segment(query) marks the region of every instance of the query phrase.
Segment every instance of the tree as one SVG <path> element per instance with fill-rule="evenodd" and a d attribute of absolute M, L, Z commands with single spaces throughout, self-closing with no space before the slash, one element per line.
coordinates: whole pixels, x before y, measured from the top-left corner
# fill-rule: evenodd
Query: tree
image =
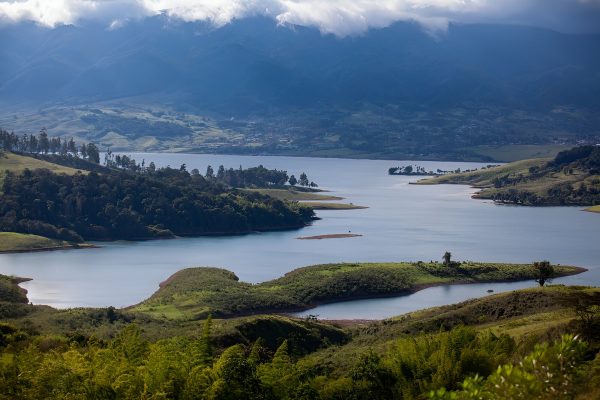
<path fill-rule="evenodd" d="M 83 143 L 80 147 L 80 152 L 83 159 L 87 159 L 88 155 L 87 151 L 87 147 L 85 143 Z"/>
<path fill-rule="evenodd" d="M 291 186 L 295 186 L 298 182 L 294 175 L 291 175 L 289 179 L 289 183 Z"/>
<path fill-rule="evenodd" d="M 451 258 L 451 253 L 447 251 L 446 251 L 443 256 L 444 265 L 447 267 L 450 267 L 452 263 Z"/>
<path fill-rule="evenodd" d="M 409 165 L 404 168 L 404 173 L 409 174 L 411 174 L 413 171 L 413 166 L 411 165 Z"/>
<path fill-rule="evenodd" d="M 550 282 L 554 276 L 555 272 L 553 267 L 548 260 L 538 262 L 534 262 L 534 267 L 537 271 L 537 277 L 535 280 L 542 288 L 546 282 Z"/>
<path fill-rule="evenodd" d="M 299 179 L 299 184 L 302 186 L 307 186 L 309 185 L 309 181 L 307 177 L 306 173 L 302 172 Z"/>
<path fill-rule="evenodd" d="M 99 164 L 100 162 L 100 154 L 98 149 L 97 146 L 90 142 L 87 146 L 87 155 L 90 161 L 95 162 L 93 163 Z"/>
<path fill-rule="evenodd" d="M 211 165 L 208 165 L 205 176 L 208 179 L 213 179 L 214 177 L 214 171 Z"/>
<path fill-rule="evenodd" d="M 68 152 L 74 155 L 77 155 L 77 148 L 75 142 L 73 138 L 70 138 L 70 139 L 67 144 L 67 148 Z"/>
<path fill-rule="evenodd" d="M 39 134 L 38 147 L 40 152 L 42 152 L 45 154 L 47 154 L 49 150 L 50 146 L 50 144 L 46 128 L 42 128 Z"/>
<path fill-rule="evenodd" d="M 225 177 L 225 169 L 223 165 L 220 165 L 218 169 L 217 176 L 216 176 L 218 180 L 223 180 Z"/>
<path fill-rule="evenodd" d="M 211 336 L 212 321 L 212 317 L 210 314 L 205 321 L 203 326 L 201 335 L 198 342 L 198 358 L 197 362 L 204 366 L 208 366 L 212 365 L 213 357 L 213 349 L 210 334 Z"/>

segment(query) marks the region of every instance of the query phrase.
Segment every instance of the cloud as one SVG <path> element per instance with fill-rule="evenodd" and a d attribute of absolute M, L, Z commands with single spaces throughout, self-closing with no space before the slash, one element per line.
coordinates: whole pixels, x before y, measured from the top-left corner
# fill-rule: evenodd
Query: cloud
<path fill-rule="evenodd" d="M 187 21 L 209 21 L 217 26 L 222 26 L 234 20 L 258 15 L 267 16 L 284 25 L 289 24 L 316 27 L 322 32 L 341 36 L 361 34 L 371 28 L 381 28 L 398 21 L 416 21 L 431 31 L 443 31 L 450 22 L 481 23 L 510 23 L 545 27 L 568 32 L 600 32 L 600 0 L 8 0 L 0 0 L 0 19 L 6 21 L 31 20 L 45 26 L 52 27 L 63 24 L 77 24 L 87 20 L 96 20 L 105 23 L 111 29 L 117 29 L 127 21 L 164 13 L 170 17 Z"/>

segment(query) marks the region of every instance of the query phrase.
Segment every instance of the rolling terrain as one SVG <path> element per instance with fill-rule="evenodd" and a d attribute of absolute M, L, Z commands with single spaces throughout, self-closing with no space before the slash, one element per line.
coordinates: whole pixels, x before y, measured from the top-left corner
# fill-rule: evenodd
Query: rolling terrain
<path fill-rule="evenodd" d="M 517 161 L 509 164 L 467 172 L 449 174 L 419 181 L 418 184 L 468 184 L 482 189 L 472 197 L 482 199 L 490 199 L 503 203 L 510 203 L 537 206 L 577 205 L 586 206 L 594 206 L 600 203 L 600 146 L 582 146 L 562 151 L 553 159 L 537 159 Z"/>
<path fill-rule="evenodd" d="M 133 307 L 132 310 L 159 317 L 181 319 L 197 319 L 212 315 L 216 317 L 233 317 L 239 315 L 297 311 L 311 308 L 319 304 L 346 300 L 407 294 L 429 286 L 457 283 L 528 280 L 535 279 L 540 272 L 532 265 L 481 263 L 458 263 L 448 266 L 438 263 L 421 263 L 389 263 L 333 264 L 310 266 L 294 270 L 277 279 L 254 285 L 239 281 L 236 275 L 224 269 L 212 268 L 193 268 L 181 270 L 162 283 L 159 290 L 148 299 Z M 556 276 L 576 274 L 585 271 L 579 267 L 555 266 Z"/>
<path fill-rule="evenodd" d="M 46 28 L 27 23 L 0 26 L 0 56 L 5 61 L 0 72 L 0 127 L 33 133 L 46 126 L 50 134 L 96 142 L 102 150 L 174 151 L 322 156 L 326 157 L 503 161 L 519 158 L 549 156 L 577 141 L 598 143 L 600 88 L 596 73 L 600 66 L 598 35 L 564 34 L 544 29 L 504 25 L 451 24 L 447 32 L 434 38 L 415 23 L 399 22 L 383 29 L 372 29 L 361 36 L 338 38 L 311 28 L 278 25 L 272 20 L 260 17 L 238 20 L 217 29 L 208 23 L 181 22 L 158 16 L 128 23 L 120 29 L 107 30 L 92 24 Z"/>

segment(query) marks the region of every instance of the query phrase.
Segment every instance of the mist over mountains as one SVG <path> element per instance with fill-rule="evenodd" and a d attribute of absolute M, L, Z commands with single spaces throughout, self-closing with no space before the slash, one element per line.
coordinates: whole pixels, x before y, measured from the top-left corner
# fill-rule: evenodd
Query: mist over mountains
<path fill-rule="evenodd" d="M 278 25 L 271 18 L 259 17 L 240 19 L 218 28 L 207 22 L 182 22 L 161 15 L 134 21 L 114 30 L 93 21 L 75 26 L 61 26 L 51 29 L 25 22 L 0 26 L 0 103 L 3 109 L 0 125 L 18 131 L 47 125 L 52 134 L 72 134 L 115 148 L 153 150 L 222 151 L 291 154 L 301 151 L 324 155 L 383 156 L 415 155 L 450 158 L 470 158 L 470 147 L 485 145 L 555 143 L 598 140 L 600 133 L 600 34 L 566 34 L 541 28 L 485 24 L 451 24 L 445 33 L 431 34 L 417 23 L 401 22 L 357 36 L 339 37 L 320 33 L 316 28 Z"/>

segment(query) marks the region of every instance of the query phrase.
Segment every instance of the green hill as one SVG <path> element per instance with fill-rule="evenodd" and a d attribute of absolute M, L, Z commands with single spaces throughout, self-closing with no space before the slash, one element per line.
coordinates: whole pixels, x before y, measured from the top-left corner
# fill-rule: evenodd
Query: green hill
<path fill-rule="evenodd" d="M 85 174 L 87 171 L 64 166 L 28 156 L 20 155 L 9 152 L 0 152 L 0 192 L 1 190 L 1 186 L 6 170 L 16 174 L 20 174 L 26 169 L 32 170 L 37 169 L 46 169 L 56 173 L 64 173 L 70 175 L 74 175 L 79 171 Z"/>
<path fill-rule="evenodd" d="M 25 312 L 20 316 L 4 318 L 0 325 L 0 396 L 7 398 L 97 398 L 230 399 L 422 399 L 435 391 L 437 396 L 475 386 L 486 396 L 436 397 L 454 399 L 566 398 L 584 400 L 597 398 L 599 378 L 598 335 L 600 290 L 592 288 L 552 286 L 503 293 L 448 306 L 432 308 L 382 321 L 356 324 L 341 328 L 324 321 L 294 319 L 282 316 L 256 316 L 206 321 L 165 320 L 127 310 L 101 309 L 54 310 L 44 306 L 18 305 Z M 551 387 L 560 387 L 564 396 L 552 392 Z M 499 380 L 502 386 L 493 385 Z"/>
<path fill-rule="evenodd" d="M 148 299 L 137 305 L 132 310 L 158 317 L 181 319 L 193 319 L 204 318 L 209 314 L 220 317 L 231 317 L 248 314 L 271 313 L 307 309 L 323 303 L 362 298 L 370 298 L 411 293 L 428 286 L 455 283 L 526 280 L 536 279 L 538 271 L 532 264 L 509 264 L 468 262 L 447 267 L 439 263 L 406 263 L 393 263 L 328 264 L 305 267 L 294 270 L 277 279 L 257 284 L 240 282 L 234 273 L 219 268 L 192 268 L 181 270 L 162 283 L 159 290 Z M 576 274 L 585 270 L 577 267 L 555 266 L 556 276 Z"/>
<path fill-rule="evenodd" d="M 537 206 L 572 205 L 592 206 L 600 203 L 600 146 L 583 146 L 560 152 L 554 159 L 536 159 L 519 161 L 499 166 L 461 173 L 450 174 L 420 181 L 417 184 L 468 184 L 483 189 L 475 194 L 473 198 L 490 199 L 500 202 Z"/>

